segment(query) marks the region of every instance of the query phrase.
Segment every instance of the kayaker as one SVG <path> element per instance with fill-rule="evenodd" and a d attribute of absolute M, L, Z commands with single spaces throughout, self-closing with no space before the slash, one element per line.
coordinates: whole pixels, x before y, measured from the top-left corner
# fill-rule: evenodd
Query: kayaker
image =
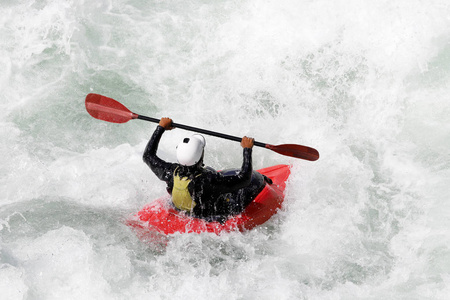
<path fill-rule="evenodd" d="M 172 203 L 179 210 L 200 218 L 223 221 L 230 215 L 241 212 L 245 207 L 264 187 L 265 179 L 261 174 L 252 171 L 252 150 L 254 143 L 254 138 L 242 137 L 241 144 L 243 151 L 243 163 L 241 169 L 230 173 L 224 172 L 218 172 L 209 167 L 205 167 L 203 163 L 204 149 L 206 142 L 202 135 L 196 134 L 184 139 L 177 147 L 177 163 L 167 162 L 159 158 L 156 154 L 161 137 L 165 131 L 173 129 L 171 118 L 162 118 L 147 145 L 143 157 L 144 162 L 149 166 L 159 179 L 166 182 L 168 191 L 172 196 Z"/>

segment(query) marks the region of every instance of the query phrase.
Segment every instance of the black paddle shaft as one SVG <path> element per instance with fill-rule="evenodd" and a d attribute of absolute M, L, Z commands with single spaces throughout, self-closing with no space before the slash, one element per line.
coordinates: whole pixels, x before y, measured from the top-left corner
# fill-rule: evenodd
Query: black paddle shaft
<path fill-rule="evenodd" d="M 200 128 L 193 127 L 186 125 L 175 123 L 172 122 L 172 126 L 176 128 L 180 128 L 186 130 L 213 136 L 239 142 L 243 139 L 242 138 L 212 131 Z M 160 123 L 160 120 L 155 118 L 139 115 L 138 114 L 138 119 L 144 120 L 156 123 Z M 254 145 L 257 146 L 265 148 L 266 148 L 266 144 L 265 143 L 257 142 L 255 140 Z"/>

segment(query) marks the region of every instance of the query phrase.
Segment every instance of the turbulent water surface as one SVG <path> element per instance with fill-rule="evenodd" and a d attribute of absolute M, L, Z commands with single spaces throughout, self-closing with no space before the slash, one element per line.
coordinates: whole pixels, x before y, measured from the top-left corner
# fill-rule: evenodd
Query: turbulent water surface
<path fill-rule="evenodd" d="M 446 299 L 450 293 L 450 95 L 450 5 L 448 0 L 359 1 L 355 0 L 245 1 L 38 0 L 0 1 L 0 294 L 2 299 Z M 260 148 L 253 150 L 255 169 L 281 163 L 293 165 L 283 210 L 262 227 L 245 233 L 174 235 L 163 250 L 141 242 L 123 222 L 129 215 L 166 192 L 164 186 L 140 159 L 155 124 L 136 120 L 123 124 L 110 124 L 90 117 L 84 107 L 85 96 L 93 91 L 119 100 L 134 112 L 158 118 L 168 116 L 176 122 L 239 136 L 247 135 L 271 144 L 293 143 L 314 146 L 322 155 L 317 162 L 300 161 Z M 242 160 L 240 144 L 208 136 L 205 162 L 217 169 L 239 166 Z M 165 133 L 160 146 L 160 156 L 173 162 L 176 144 L 189 133 L 180 129 Z"/>

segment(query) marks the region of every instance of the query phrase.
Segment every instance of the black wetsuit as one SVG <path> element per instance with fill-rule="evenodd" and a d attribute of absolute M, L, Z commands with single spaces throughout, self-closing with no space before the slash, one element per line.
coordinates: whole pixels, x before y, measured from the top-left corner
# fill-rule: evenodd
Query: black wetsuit
<path fill-rule="evenodd" d="M 243 148 L 243 163 L 240 170 L 225 172 L 218 172 L 208 167 L 204 169 L 202 161 L 193 166 L 183 166 L 177 163 L 173 163 L 165 162 L 156 155 L 157 149 L 162 135 L 165 131 L 164 127 L 158 126 L 152 136 L 148 143 L 143 156 L 144 161 L 156 175 L 161 180 L 167 182 L 167 190 L 171 194 L 174 182 L 174 173 L 176 169 L 179 176 L 188 177 L 192 180 L 187 187 L 192 199 L 196 204 L 191 212 L 194 216 L 209 219 L 223 220 L 227 215 L 238 213 L 250 202 L 254 196 L 261 191 L 264 186 L 264 180 L 261 174 L 252 171 L 252 148 Z M 244 189 L 250 185 L 255 187 L 249 189 Z"/>

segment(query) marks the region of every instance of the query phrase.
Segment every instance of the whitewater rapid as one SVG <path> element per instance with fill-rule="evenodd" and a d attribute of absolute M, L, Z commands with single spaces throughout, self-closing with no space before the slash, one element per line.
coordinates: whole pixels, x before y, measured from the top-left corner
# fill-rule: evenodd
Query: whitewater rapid
<path fill-rule="evenodd" d="M 447 0 L 345 1 L 304 0 L 300 1 L 159 1 L 115 0 L 88 1 L 27 0 L 0 2 L 0 293 L 2 299 L 447 299 L 450 294 L 450 120 L 450 5 Z M 134 112 L 158 118 L 170 117 L 177 122 L 237 136 L 252 136 L 258 141 L 274 144 L 295 143 L 317 148 L 322 156 L 317 162 L 302 161 L 259 148 L 253 150 L 254 169 L 277 164 L 292 164 L 283 210 L 263 226 L 244 233 L 174 235 L 165 249 L 155 249 L 139 240 L 123 222 L 128 216 L 165 193 L 165 187 L 142 161 L 143 150 L 156 125 L 136 119 L 125 124 L 113 124 L 94 119 L 85 111 L 84 98 L 93 92 L 117 99 Z M 239 143 L 208 136 L 205 163 L 217 169 L 241 166 L 242 156 Z M 175 147 L 189 132 L 178 129 L 163 134 L 158 155 L 167 160 L 175 161 Z"/>

